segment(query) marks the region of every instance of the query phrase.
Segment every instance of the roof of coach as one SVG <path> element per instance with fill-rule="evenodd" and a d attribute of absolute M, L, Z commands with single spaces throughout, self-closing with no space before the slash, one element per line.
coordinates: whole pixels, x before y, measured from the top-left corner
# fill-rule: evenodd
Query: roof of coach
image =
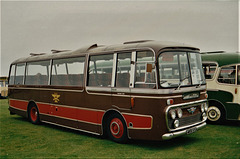
<path fill-rule="evenodd" d="M 39 53 L 30 53 L 31 57 L 21 58 L 15 61 L 11 64 L 29 62 L 34 61 L 38 61 L 52 59 L 65 58 L 69 57 L 80 56 L 86 54 L 90 54 L 108 52 L 120 51 L 138 49 L 144 49 L 146 48 L 151 49 L 157 53 L 162 50 L 167 49 L 189 49 L 195 51 L 199 51 L 199 49 L 195 47 L 181 43 L 169 42 L 164 42 L 149 40 L 143 40 L 139 41 L 134 41 L 124 42 L 123 44 L 111 45 L 98 45 L 96 44 L 88 45 L 79 49 L 73 51 L 69 50 L 51 50 L 53 54 Z"/>

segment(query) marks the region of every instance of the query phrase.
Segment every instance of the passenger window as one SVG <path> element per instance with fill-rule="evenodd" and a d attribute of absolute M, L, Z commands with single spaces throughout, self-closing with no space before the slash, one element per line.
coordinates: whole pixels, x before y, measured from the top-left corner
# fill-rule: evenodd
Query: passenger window
<path fill-rule="evenodd" d="M 16 69 L 16 71 L 15 84 L 20 85 L 24 84 L 23 83 L 25 68 L 25 64 L 17 64 Z"/>
<path fill-rule="evenodd" d="M 116 82 L 116 87 L 129 87 L 130 76 L 131 64 L 131 57 L 132 53 L 120 53 L 119 55 L 118 53 L 117 61 L 117 65 Z"/>
<path fill-rule="evenodd" d="M 205 63 L 204 65 L 203 63 L 203 68 L 204 74 L 206 79 L 213 79 L 217 65 L 213 63 L 209 64 Z"/>
<path fill-rule="evenodd" d="M 109 55 L 104 55 L 90 56 L 90 59 L 88 69 L 88 86 L 92 86 L 107 87 L 111 87 L 112 72 L 113 64 L 113 54 L 107 54 Z"/>
<path fill-rule="evenodd" d="M 222 66 L 221 71 L 218 78 L 218 82 L 223 83 L 231 84 L 235 84 L 236 72 L 236 66 L 226 66 L 228 67 L 223 67 Z"/>
<path fill-rule="evenodd" d="M 154 88 L 156 84 L 155 71 L 154 54 L 150 51 L 140 51 L 142 52 L 137 52 L 136 68 L 135 77 L 135 88 Z M 152 67 L 149 72 L 148 70 L 147 72 L 147 65 L 152 65 Z"/>
<path fill-rule="evenodd" d="M 9 80 L 9 84 L 12 85 L 14 84 L 15 68 L 15 65 L 12 65 L 11 68 L 10 76 Z"/>
<path fill-rule="evenodd" d="M 240 64 L 238 67 L 238 73 L 237 80 L 237 84 L 240 85 Z"/>
<path fill-rule="evenodd" d="M 27 63 L 26 76 L 25 84 L 28 85 L 48 85 L 49 76 L 50 68 L 50 60 L 46 61 L 34 62 Z"/>
<path fill-rule="evenodd" d="M 53 64 L 51 81 L 51 85 L 68 86 L 78 86 L 82 87 L 83 85 L 84 69 L 85 57 L 78 57 L 76 58 L 71 58 L 63 59 L 53 60 Z"/>

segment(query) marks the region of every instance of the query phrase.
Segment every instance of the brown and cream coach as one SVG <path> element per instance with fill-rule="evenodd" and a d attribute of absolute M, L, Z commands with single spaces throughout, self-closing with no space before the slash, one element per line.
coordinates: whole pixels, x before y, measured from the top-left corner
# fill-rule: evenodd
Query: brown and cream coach
<path fill-rule="evenodd" d="M 11 114 L 17 114 L 28 118 L 33 124 L 37 124 L 41 122 L 53 124 L 98 135 L 108 136 L 112 141 L 123 143 L 130 139 L 159 140 L 163 140 L 194 132 L 206 125 L 207 98 L 205 78 L 202 70 L 201 59 L 198 48 L 178 43 L 161 42 L 146 40 L 141 41 L 132 41 L 117 45 L 106 46 L 94 44 L 74 51 L 64 50 L 52 50 L 52 54 L 33 54 L 29 57 L 19 59 L 13 62 L 10 67 L 9 78 L 9 109 Z"/>

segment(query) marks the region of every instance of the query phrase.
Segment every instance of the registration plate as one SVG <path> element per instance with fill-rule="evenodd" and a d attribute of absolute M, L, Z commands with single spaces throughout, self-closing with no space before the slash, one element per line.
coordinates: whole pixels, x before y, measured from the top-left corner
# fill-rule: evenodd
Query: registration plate
<path fill-rule="evenodd" d="M 186 129 L 187 134 L 189 134 L 193 133 L 197 131 L 197 128 L 195 127 L 191 128 L 187 130 Z"/>

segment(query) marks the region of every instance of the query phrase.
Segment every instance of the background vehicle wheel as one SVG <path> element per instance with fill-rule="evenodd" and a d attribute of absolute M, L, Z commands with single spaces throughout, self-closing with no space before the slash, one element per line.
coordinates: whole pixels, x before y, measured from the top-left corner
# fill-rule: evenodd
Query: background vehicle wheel
<path fill-rule="evenodd" d="M 28 112 L 28 116 L 31 123 L 35 124 L 39 124 L 40 122 L 39 113 L 38 109 L 35 105 L 31 105 L 29 108 Z"/>
<path fill-rule="evenodd" d="M 113 114 L 109 116 L 111 117 L 108 118 L 107 125 L 107 133 L 109 138 L 114 141 L 120 143 L 126 143 L 128 139 L 127 132 L 127 128 L 124 120 L 121 115 L 120 115 L 116 113 Z"/>
<path fill-rule="evenodd" d="M 209 106 L 208 110 L 207 111 L 208 122 L 211 123 L 220 123 L 224 121 L 224 119 L 225 113 L 223 109 L 222 109 L 218 106 Z"/>

